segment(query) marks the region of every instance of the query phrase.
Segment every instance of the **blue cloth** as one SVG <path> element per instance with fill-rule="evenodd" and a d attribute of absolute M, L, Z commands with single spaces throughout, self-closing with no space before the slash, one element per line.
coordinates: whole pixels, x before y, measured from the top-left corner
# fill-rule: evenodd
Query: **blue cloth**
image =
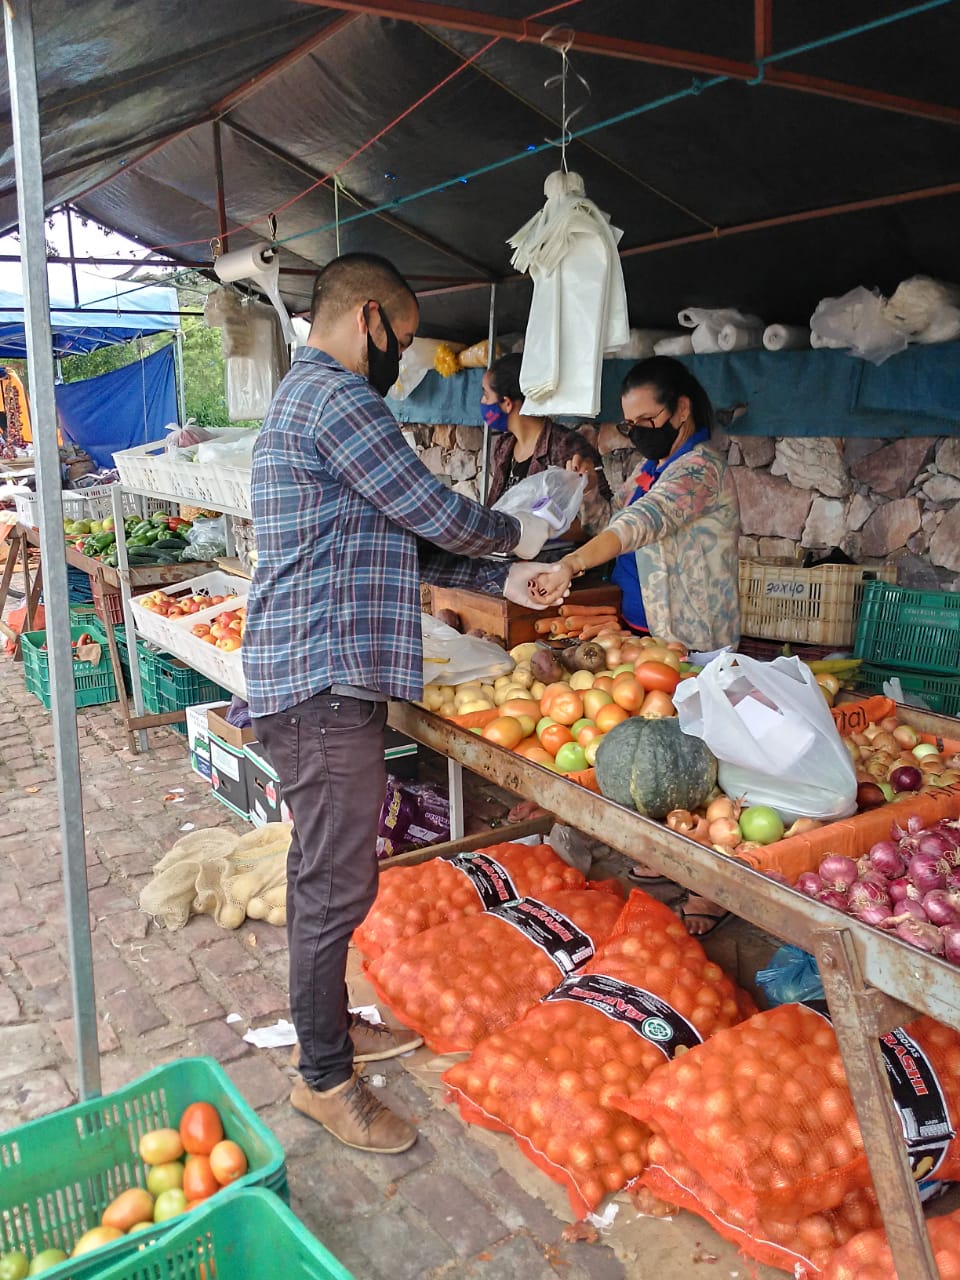
<path fill-rule="evenodd" d="M 167 425 L 179 421 L 174 370 L 174 350 L 171 344 L 153 355 L 117 370 L 88 379 L 59 385 L 55 388 L 58 423 L 64 437 L 85 450 L 100 467 L 113 468 L 113 453 L 139 445 L 163 439 Z"/>
<path fill-rule="evenodd" d="M 747 407 L 727 428 L 733 435 L 871 437 L 931 436 L 960 433 L 960 341 L 930 346 L 914 345 L 878 366 L 835 350 L 768 352 L 762 349 L 681 358 L 705 388 L 716 411 Z M 467 370 L 445 379 L 432 371 L 406 400 L 388 402 L 401 422 L 481 425 L 480 404 L 483 370 Z M 603 369 L 599 422 L 615 422 L 621 420 L 620 387 L 634 360 L 606 360 Z"/>
<path fill-rule="evenodd" d="M 636 555 L 632 552 L 626 552 L 617 557 L 611 579 L 622 591 L 621 614 L 631 628 L 638 631 L 649 631 L 636 562 Z M 705 429 L 697 431 L 682 447 L 660 462 L 651 458 L 645 462 L 639 473 L 637 487 L 626 506 L 630 506 L 649 491 L 667 468 L 697 445 L 708 443 L 710 433 Z"/>
<path fill-rule="evenodd" d="M 454 493 L 431 474 L 407 445 L 393 416 L 365 379 L 346 370 L 327 353 L 302 347 L 272 402 L 254 450 L 251 503 L 259 559 L 248 599 L 242 656 L 251 716 L 256 718 L 286 710 L 335 685 L 347 685 L 402 699 L 420 698 L 423 681 L 418 560 L 418 537 L 467 557 L 510 552 L 520 538 L 520 522 Z"/>

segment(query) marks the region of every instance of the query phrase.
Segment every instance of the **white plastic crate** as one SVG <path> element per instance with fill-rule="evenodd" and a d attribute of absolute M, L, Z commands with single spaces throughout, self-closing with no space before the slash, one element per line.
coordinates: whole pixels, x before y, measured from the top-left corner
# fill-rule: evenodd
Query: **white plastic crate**
<path fill-rule="evenodd" d="M 144 636 L 190 662 L 182 647 L 185 635 L 192 640 L 197 639 L 189 635 L 190 627 L 199 620 L 207 620 L 205 614 L 215 616 L 217 612 L 230 607 L 226 602 L 198 612 L 177 618 L 169 618 L 145 608 L 139 602 L 142 597 L 135 597 L 130 602 L 137 630 Z M 220 570 L 214 571 L 162 588 L 165 594 L 176 599 L 196 594 L 232 596 L 245 600 L 250 585 L 248 581 Z M 207 649 L 213 646 L 203 645 Z"/>
<path fill-rule="evenodd" d="M 37 528 L 39 521 L 39 500 L 35 493 L 15 495 L 14 501 L 17 518 L 20 524 L 32 528 Z M 64 520 L 81 520 L 87 518 L 87 507 L 82 495 L 74 491 L 63 491 L 61 495 Z"/>
<path fill-rule="evenodd" d="M 223 508 L 245 515 L 250 511 L 251 470 L 221 465 L 204 465 L 190 460 L 186 450 L 170 449 L 158 442 L 115 453 L 114 458 L 122 483 L 128 487 L 148 492 L 163 492 L 182 498 L 202 507 Z M 247 433 L 241 430 L 218 432 L 218 439 L 228 440 L 239 438 Z"/>

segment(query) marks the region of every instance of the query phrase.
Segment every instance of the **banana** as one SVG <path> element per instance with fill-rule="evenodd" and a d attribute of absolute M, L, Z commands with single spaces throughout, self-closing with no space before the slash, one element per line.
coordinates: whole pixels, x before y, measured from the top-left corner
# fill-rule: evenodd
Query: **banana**
<path fill-rule="evenodd" d="M 847 659 L 827 659 L 810 661 L 805 664 L 816 674 L 834 674 L 854 672 L 861 664 L 864 659 L 856 658 Z"/>

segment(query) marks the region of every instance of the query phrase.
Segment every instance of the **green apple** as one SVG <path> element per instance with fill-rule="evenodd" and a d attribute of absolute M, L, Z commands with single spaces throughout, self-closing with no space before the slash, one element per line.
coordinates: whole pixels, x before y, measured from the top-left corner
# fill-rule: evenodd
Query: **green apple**
<path fill-rule="evenodd" d="M 555 761 L 557 769 L 563 773 L 578 772 L 588 767 L 586 754 L 584 748 L 574 742 L 562 745 L 557 752 Z"/>
<path fill-rule="evenodd" d="M 178 1160 L 149 1167 L 146 1179 L 146 1186 L 151 1195 L 156 1197 L 169 1190 L 182 1188 L 184 1172 L 184 1165 Z"/>
<path fill-rule="evenodd" d="M 581 730 L 588 727 L 595 727 L 595 721 L 588 717 L 583 717 L 574 722 L 570 729 L 572 734 L 575 739 Z"/>
<path fill-rule="evenodd" d="M 28 1275 L 32 1277 L 52 1268 L 67 1260 L 67 1254 L 59 1248 L 49 1248 L 35 1255 L 29 1267 Z"/>

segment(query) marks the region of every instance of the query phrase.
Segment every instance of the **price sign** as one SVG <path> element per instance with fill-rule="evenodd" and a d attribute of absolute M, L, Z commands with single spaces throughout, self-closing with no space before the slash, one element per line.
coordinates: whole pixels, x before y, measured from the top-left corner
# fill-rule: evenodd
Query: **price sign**
<path fill-rule="evenodd" d="M 765 598 L 801 599 L 809 597 L 809 584 L 804 581 L 767 581 L 765 585 Z"/>

